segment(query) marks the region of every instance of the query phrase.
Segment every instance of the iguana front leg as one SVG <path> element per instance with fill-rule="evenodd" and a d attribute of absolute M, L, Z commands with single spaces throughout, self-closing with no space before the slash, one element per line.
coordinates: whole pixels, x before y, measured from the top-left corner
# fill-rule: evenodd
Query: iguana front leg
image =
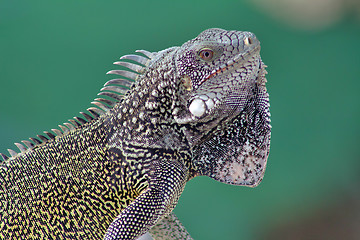
<path fill-rule="evenodd" d="M 152 227 L 171 212 L 176 205 L 179 198 L 183 190 L 187 180 L 189 172 L 183 161 L 175 160 L 163 159 L 153 163 L 153 167 L 151 171 L 149 187 L 141 194 L 126 208 L 120 214 L 110 225 L 105 235 L 104 240 L 116 240 L 135 239 L 148 231 Z"/>

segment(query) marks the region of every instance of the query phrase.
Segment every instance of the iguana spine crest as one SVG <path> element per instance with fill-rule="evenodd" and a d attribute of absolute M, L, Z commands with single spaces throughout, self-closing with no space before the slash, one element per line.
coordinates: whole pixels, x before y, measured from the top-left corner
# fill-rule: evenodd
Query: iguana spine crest
<path fill-rule="evenodd" d="M 52 132 L 46 131 L 42 134 L 37 135 L 37 138 L 31 137 L 30 140 L 22 140 L 21 143 L 14 143 L 16 147 L 21 151 L 17 152 L 12 149 L 8 149 L 10 156 L 0 152 L 0 155 L 3 159 L 3 161 L 16 157 L 23 153 L 36 147 L 41 146 L 54 139 L 63 136 L 87 123 L 91 122 L 107 112 L 123 99 L 124 95 L 130 90 L 139 74 L 141 74 L 144 70 L 144 66 L 146 67 L 155 54 L 152 53 L 145 50 L 136 50 L 135 52 L 143 54 L 144 56 L 132 54 L 133 55 L 125 55 L 120 58 L 121 61 L 114 62 L 114 64 L 125 67 L 130 70 L 112 70 L 107 72 L 106 74 L 115 74 L 126 78 L 119 78 L 110 80 L 105 83 L 103 88 L 101 88 L 99 94 L 100 98 L 96 98 L 90 103 L 97 107 L 89 107 L 86 112 L 80 112 L 82 117 L 75 116 L 74 119 L 70 119 L 62 125 L 58 125 L 59 129 L 51 129 Z M 131 61 L 136 63 L 129 62 Z"/>

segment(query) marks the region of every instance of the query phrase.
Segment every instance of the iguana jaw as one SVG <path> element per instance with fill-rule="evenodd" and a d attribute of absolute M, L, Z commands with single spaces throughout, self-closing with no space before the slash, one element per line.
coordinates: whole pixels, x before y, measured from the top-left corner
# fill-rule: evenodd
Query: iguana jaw
<path fill-rule="evenodd" d="M 218 75 L 222 73 L 226 73 L 229 70 L 238 66 L 242 66 L 245 62 L 249 60 L 250 57 L 256 55 L 254 54 L 259 54 L 260 50 L 260 45 L 259 41 L 256 39 L 251 41 L 256 42 L 251 46 L 248 47 L 251 49 L 249 49 L 245 52 L 238 54 L 235 58 L 230 60 L 226 63 L 222 65 L 218 68 L 214 70 L 206 77 L 201 81 L 200 81 L 199 85 Z"/>
<path fill-rule="evenodd" d="M 253 87 L 248 87 L 247 90 L 255 95 L 244 94 L 243 99 L 229 104 L 236 106 L 231 110 L 226 110 L 226 105 L 221 105 L 218 109 L 218 113 L 210 113 L 214 120 L 203 124 L 195 125 L 195 130 L 189 128 L 186 133 L 191 144 L 194 148 L 193 168 L 198 175 L 205 175 L 223 183 L 235 185 L 243 185 L 251 187 L 256 187 L 261 181 L 264 174 L 269 153 L 271 127 L 270 124 L 269 101 L 265 86 L 266 80 L 265 76 L 266 72 L 264 63 L 259 59 L 260 63 L 255 76 L 251 81 Z M 216 121 L 221 118 L 223 121 Z M 211 129 L 206 129 L 204 125 Z"/>
<path fill-rule="evenodd" d="M 235 116 L 236 112 L 232 112 L 236 109 L 240 110 L 243 105 L 243 101 L 256 81 L 266 81 L 264 75 L 267 72 L 263 69 L 265 67 L 260 58 L 260 45 L 250 51 L 240 54 L 235 58 L 214 71 L 205 78 L 199 88 L 194 90 L 189 98 L 187 106 L 187 113 L 184 114 L 182 118 L 175 117 L 176 122 L 182 124 L 204 122 L 210 121 L 215 118 L 220 119 L 227 117 L 228 114 Z M 226 115 L 222 114 L 227 111 L 230 111 Z"/>

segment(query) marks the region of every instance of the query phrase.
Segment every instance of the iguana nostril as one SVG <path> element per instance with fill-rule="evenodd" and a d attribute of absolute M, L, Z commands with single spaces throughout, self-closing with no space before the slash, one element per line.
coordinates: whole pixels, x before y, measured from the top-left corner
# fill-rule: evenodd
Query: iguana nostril
<path fill-rule="evenodd" d="M 244 39 L 244 44 L 248 46 L 252 44 L 253 44 L 253 39 L 250 37 L 248 37 Z"/>

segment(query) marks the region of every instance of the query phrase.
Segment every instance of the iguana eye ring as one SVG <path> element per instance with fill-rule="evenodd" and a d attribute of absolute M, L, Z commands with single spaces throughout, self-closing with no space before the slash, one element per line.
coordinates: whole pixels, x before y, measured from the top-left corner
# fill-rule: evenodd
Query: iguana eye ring
<path fill-rule="evenodd" d="M 199 57 L 206 61 L 212 60 L 213 56 L 214 56 L 214 52 L 210 49 L 209 48 L 205 48 L 199 51 Z"/>

